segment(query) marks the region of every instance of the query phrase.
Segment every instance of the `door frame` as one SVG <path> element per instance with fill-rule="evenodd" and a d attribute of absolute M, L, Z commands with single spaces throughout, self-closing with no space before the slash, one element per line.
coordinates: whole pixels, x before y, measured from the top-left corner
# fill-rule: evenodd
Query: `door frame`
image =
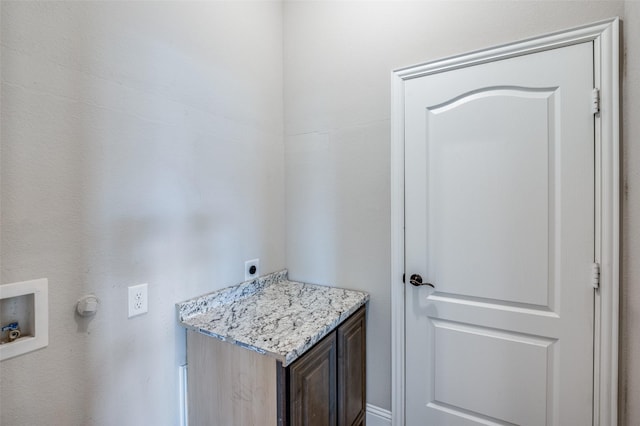
<path fill-rule="evenodd" d="M 595 115 L 595 261 L 600 264 L 600 288 L 595 291 L 594 312 L 594 361 L 593 380 L 594 386 L 593 425 L 617 425 L 618 412 L 619 279 L 620 267 L 620 160 L 619 121 L 620 100 L 619 95 L 619 31 L 620 21 L 617 17 L 582 26 L 516 42 L 399 69 L 392 72 L 391 145 L 391 295 L 392 329 L 392 426 L 405 426 L 405 286 L 403 282 L 405 250 L 404 231 L 404 84 L 407 80 L 460 68 L 590 41 L 594 41 L 594 86 L 600 90 L 600 112 Z"/>

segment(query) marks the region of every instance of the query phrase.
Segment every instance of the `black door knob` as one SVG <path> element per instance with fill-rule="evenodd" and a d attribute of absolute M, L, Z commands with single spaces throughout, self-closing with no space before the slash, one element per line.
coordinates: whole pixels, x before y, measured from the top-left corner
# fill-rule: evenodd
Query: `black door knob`
<path fill-rule="evenodd" d="M 435 287 L 432 283 L 423 282 L 422 277 L 418 274 L 412 274 L 410 278 L 410 284 L 414 285 L 415 286 L 419 286 L 426 285 L 435 288 Z"/>

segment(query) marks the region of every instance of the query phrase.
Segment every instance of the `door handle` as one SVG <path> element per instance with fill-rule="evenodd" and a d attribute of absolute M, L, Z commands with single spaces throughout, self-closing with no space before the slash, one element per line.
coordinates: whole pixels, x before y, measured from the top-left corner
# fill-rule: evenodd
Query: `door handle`
<path fill-rule="evenodd" d="M 410 284 L 414 285 L 415 286 L 419 286 L 426 285 L 435 288 L 433 284 L 425 282 L 423 282 L 421 275 L 417 274 L 413 274 L 410 278 Z"/>

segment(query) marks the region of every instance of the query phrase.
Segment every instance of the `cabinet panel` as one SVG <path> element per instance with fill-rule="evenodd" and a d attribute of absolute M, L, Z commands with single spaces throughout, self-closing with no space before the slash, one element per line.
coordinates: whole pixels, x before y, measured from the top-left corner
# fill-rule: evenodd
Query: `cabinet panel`
<path fill-rule="evenodd" d="M 213 426 L 276 426 L 277 417 L 276 412 L 276 360 L 238 346 L 217 340 L 188 329 L 187 338 L 189 424 Z"/>
<path fill-rule="evenodd" d="M 336 332 L 334 331 L 326 337 L 296 362 L 289 367 L 289 379 L 290 387 L 289 398 L 291 413 L 291 426 L 337 426 L 337 418 L 336 375 L 337 371 L 336 364 Z"/>
<path fill-rule="evenodd" d="M 363 307 L 337 329 L 338 363 L 338 409 L 339 425 L 352 426 L 363 424 L 366 407 L 366 342 L 365 311 Z"/>

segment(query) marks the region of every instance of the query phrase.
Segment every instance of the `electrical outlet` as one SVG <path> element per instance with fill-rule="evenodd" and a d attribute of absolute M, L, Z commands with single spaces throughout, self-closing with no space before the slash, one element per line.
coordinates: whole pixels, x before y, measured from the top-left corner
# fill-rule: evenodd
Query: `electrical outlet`
<path fill-rule="evenodd" d="M 245 261 L 245 281 L 251 280 L 258 277 L 259 275 L 259 259 L 255 259 L 251 260 Z"/>
<path fill-rule="evenodd" d="M 144 284 L 136 285 L 128 287 L 128 316 L 129 318 L 149 312 L 148 311 L 148 284 Z"/>

